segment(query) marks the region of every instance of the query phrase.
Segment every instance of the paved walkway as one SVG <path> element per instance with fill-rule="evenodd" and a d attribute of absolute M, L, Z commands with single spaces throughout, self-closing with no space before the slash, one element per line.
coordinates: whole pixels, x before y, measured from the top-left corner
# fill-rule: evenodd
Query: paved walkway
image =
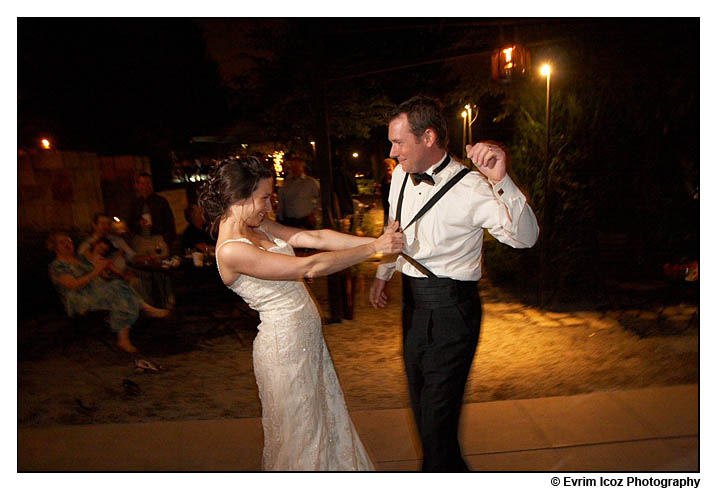
<path fill-rule="evenodd" d="M 521 400 L 513 400 L 468 404 L 463 407 L 460 433 L 463 450 L 470 468 L 477 471 L 662 471 L 686 472 L 698 471 L 698 387 L 694 385 L 677 386 Z M 18 471 L 257 471 L 260 467 L 262 440 L 261 422 L 258 418 L 49 427 L 18 429 Z M 352 411 L 352 418 L 379 471 L 411 471 L 420 468 L 420 453 L 409 409 Z"/>

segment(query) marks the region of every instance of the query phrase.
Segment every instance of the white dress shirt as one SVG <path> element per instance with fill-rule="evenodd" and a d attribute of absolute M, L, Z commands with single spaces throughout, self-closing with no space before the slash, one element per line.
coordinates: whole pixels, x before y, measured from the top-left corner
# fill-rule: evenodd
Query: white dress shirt
<path fill-rule="evenodd" d="M 456 280 L 473 281 L 481 278 L 481 266 L 484 228 L 499 241 L 515 248 L 527 248 L 535 245 L 539 230 L 535 215 L 520 190 L 507 174 L 501 181 L 493 185 L 477 171 L 471 171 L 456 184 L 423 216 L 404 230 L 406 242 L 403 251 L 439 277 L 448 277 Z M 435 182 L 433 186 L 425 182 L 414 185 L 410 177 L 406 183 L 400 220 L 401 227 L 409 223 L 421 208 L 443 185 L 465 167 L 454 159 L 436 175 L 432 172 L 444 160 L 445 156 L 425 172 L 433 177 Z M 427 277 L 401 256 L 388 256 L 389 261 L 379 265 L 375 276 L 389 281 L 395 269 L 411 277 Z M 389 222 L 395 219 L 399 195 L 406 174 L 400 164 L 394 170 L 389 196 Z"/>

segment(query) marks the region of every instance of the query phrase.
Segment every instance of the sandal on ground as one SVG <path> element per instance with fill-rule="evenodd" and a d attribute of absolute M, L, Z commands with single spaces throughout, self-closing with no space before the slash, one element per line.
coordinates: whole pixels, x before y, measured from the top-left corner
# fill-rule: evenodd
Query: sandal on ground
<path fill-rule="evenodd" d="M 157 364 L 145 357 L 141 356 L 134 357 L 134 362 L 136 369 L 138 373 L 147 371 L 156 372 L 163 370 L 163 368 L 161 365 Z"/>

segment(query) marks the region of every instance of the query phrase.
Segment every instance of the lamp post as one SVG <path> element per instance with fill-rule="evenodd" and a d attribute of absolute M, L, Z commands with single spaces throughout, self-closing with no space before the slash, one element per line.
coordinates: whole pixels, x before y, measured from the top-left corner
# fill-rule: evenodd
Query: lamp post
<path fill-rule="evenodd" d="M 546 140 L 545 149 L 546 165 L 546 169 L 548 172 L 549 153 L 550 131 L 550 82 L 551 68 L 549 64 L 544 64 L 541 68 L 541 74 L 546 76 Z"/>
<path fill-rule="evenodd" d="M 540 260 L 539 287 L 540 305 L 543 306 L 545 301 L 545 285 L 544 285 L 546 270 L 546 260 L 547 244 L 549 235 L 548 226 L 549 222 L 548 211 L 549 211 L 548 204 L 549 185 L 550 173 L 550 156 L 549 152 L 550 138 L 550 80 L 551 68 L 549 64 L 544 64 L 541 68 L 541 74 L 546 77 L 546 108 L 545 115 L 546 119 L 545 124 L 546 128 L 545 149 L 544 178 L 543 220 L 543 236 L 541 241 Z"/>
<path fill-rule="evenodd" d="M 472 144 L 473 140 L 472 133 L 472 124 L 476 119 L 478 115 L 478 109 L 476 113 L 472 118 L 472 104 L 466 104 L 461 114 L 463 119 L 462 136 L 462 153 L 465 159 L 466 155 L 466 144 Z M 468 141 L 467 138 L 467 130 L 468 132 Z"/>
<path fill-rule="evenodd" d="M 462 153 L 465 158 L 466 156 L 466 135 L 467 111 L 465 110 L 463 111 L 462 111 L 461 115 L 463 119 L 462 126 Z"/>
<path fill-rule="evenodd" d="M 473 144 L 472 131 L 472 124 L 476 119 L 478 115 L 478 109 L 475 115 L 472 118 L 472 105 L 468 103 L 465 107 L 467 114 L 466 122 L 468 120 L 468 144 Z"/>

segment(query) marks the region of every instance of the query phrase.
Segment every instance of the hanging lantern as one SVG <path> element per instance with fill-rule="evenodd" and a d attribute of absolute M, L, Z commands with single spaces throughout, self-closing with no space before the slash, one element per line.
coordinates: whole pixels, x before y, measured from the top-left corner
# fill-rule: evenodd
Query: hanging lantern
<path fill-rule="evenodd" d="M 530 64 L 530 54 L 522 45 L 516 44 L 517 45 L 507 46 L 497 50 L 493 53 L 491 61 L 492 79 L 507 82 L 515 78 L 519 78 L 525 75 L 528 71 Z"/>

